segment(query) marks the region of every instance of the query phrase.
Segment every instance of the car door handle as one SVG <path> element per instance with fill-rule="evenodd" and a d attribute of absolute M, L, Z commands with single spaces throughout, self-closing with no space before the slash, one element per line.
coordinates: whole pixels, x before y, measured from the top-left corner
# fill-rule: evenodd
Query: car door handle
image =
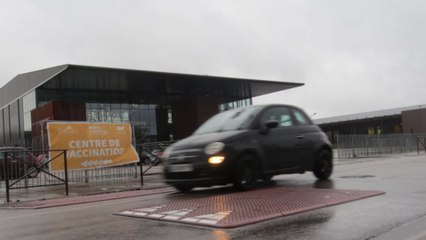
<path fill-rule="evenodd" d="M 302 135 L 300 135 L 295 137 L 298 139 L 304 139 L 304 136 Z"/>

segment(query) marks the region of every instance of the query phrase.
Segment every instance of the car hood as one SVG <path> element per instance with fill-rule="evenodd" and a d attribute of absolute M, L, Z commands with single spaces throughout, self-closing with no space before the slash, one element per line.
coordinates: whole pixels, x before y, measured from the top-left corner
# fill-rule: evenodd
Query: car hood
<path fill-rule="evenodd" d="M 236 139 L 240 138 L 242 134 L 243 134 L 248 130 L 237 130 L 233 131 L 230 131 L 218 132 L 202 134 L 192 135 L 175 143 L 171 146 L 174 150 L 178 150 L 196 148 L 202 148 L 208 144 L 214 142 L 228 142 L 233 141 Z"/>

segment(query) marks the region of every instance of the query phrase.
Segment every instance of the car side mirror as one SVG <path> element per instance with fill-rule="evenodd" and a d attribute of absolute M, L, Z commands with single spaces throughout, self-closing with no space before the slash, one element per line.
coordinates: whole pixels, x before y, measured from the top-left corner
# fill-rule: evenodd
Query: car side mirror
<path fill-rule="evenodd" d="M 275 128 L 279 126 L 279 121 L 275 120 L 267 120 L 265 124 L 268 129 Z"/>
<path fill-rule="evenodd" d="M 269 133 L 270 129 L 275 128 L 279 126 L 279 121 L 275 120 L 270 120 L 266 121 L 266 122 L 262 124 L 262 127 L 260 131 L 261 134 L 265 134 L 265 135 Z"/>

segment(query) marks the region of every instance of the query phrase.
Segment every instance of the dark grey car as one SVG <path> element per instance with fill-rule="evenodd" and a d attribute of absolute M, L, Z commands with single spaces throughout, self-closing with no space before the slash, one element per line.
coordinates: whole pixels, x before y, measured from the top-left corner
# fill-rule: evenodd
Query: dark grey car
<path fill-rule="evenodd" d="M 270 180 L 274 175 L 296 173 L 303 173 L 311 170 L 318 179 L 329 179 L 333 169 L 331 145 L 327 137 L 317 125 L 313 124 L 303 110 L 294 106 L 284 105 L 265 105 L 263 106 L 252 106 L 225 111 L 213 116 L 202 125 L 190 136 L 171 145 L 163 154 L 164 166 L 164 171 L 166 182 L 181 191 L 188 191 L 195 187 L 227 184 L 232 182 L 238 189 L 251 189 L 259 179 Z"/>

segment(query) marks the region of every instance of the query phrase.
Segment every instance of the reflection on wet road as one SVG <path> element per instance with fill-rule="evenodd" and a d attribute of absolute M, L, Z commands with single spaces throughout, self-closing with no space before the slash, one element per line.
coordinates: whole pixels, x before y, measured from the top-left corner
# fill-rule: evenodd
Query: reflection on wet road
<path fill-rule="evenodd" d="M 417 183 L 424 181 L 424 174 L 426 170 L 426 156 L 416 156 L 392 158 L 348 164 L 336 165 L 335 172 L 330 181 L 318 181 L 309 173 L 301 175 L 275 176 L 271 182 L 261 184 L 253 193 L 259 192 L 263 189 L 278 187 L 302 187 L 326 189 L 382 190 L 387 194 L 329 207 L 323 208 L 235 228 L 225 229 L 217 229 L 176 223 L 115 216 L 111 214 L 125 209 L 135 209 L 143 205 L 155 205 L 164 201 L 182 201 L 206 197 L 219 196 L 225 194 L 231 194 L 235 191 L 230 187 L 199 189 L 188 194 L 165 194 L 54 208 L 35 210 L 0 210 L 0 239 L 126 239 L 332 239 L 368 239 L 378 236 L 396 227 L 426 215 L 426 185 Z M 355 176 L 375 176 L 373 177 L 353 177 Z"/>

